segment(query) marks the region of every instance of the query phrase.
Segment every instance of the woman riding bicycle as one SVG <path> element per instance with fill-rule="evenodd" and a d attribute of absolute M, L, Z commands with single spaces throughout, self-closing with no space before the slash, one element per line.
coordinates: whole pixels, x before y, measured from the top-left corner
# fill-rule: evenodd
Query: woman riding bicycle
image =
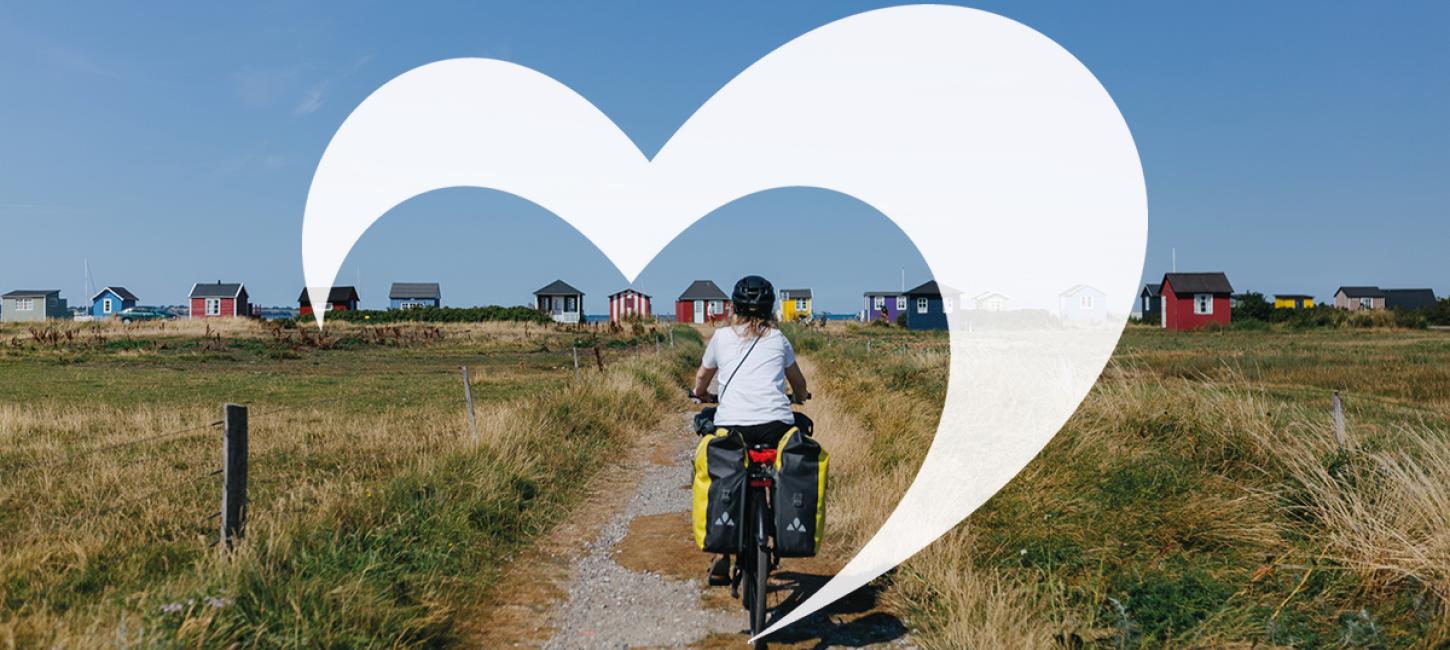
<path fill-rule="evenodd" d="M 791 402 L 785 391 L 787 381 L 798 400 L 808 397 L 806 380 L 797 363 L 792 346 L 776 326 L 774 311 L 775 294 L 772 285 L 764 277 L 749 275 L 737 282 L 732 293 L 732 313 L 728 326 L 717 329 L 706 348 L 694 383 L 694 394 L 707 397 L 711 381 L 719 377 L 718 406 L 714 418 L 715 425 L 738 431 L 748 445 L 763 444 L 775 446 L 796 421 Z M 710 572 L 710 585 L 729 584 L 730 559 L 728 553 L 713 561 Z"/>

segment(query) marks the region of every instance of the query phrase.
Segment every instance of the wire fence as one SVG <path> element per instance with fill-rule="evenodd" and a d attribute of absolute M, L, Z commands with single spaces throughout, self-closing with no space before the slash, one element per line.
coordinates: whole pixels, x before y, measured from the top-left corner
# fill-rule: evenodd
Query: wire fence
<path fill-rule="evenodd" d="M 194 470 L 177 470 L 180 478 L 150 487 L 138 493 L 128 495 L 125 487 L 120 488 L 115 499 L 100 507 L 83 507 L 61 517 L 52 527 L 72 528 L 85 521 L 130 512 L 141 506 L 149 507 L 165 500 L 197 496 L 194 488 L 209 482 L 220 484 L 224 482 L 226 467 L 214 467 L 199 474 Z M 196 439 L 224 428 L 227 420 L 223 418 L 160 433 L 137 436 L 131 439 L 67 451 L 57 457 L 21 465 L 8 472 L 11 486 L 19 485 L 18 481 L 42 471 L 71 466 L 101 454 L 133 449 L 150 444 L 159 444 Z M 354 396 L 346 395 L 296 404 L 267 406 L 252 413 L 254 423 L 257 419 L 271 419 L 301 411 L 323 409 L 357 401 Z M 304 448 L 300 445 L 290 445 L 275 439 L 283 444 L 266 456 L 256 459 L 265 462 L 270 457 Z M 204 525 L 222 516 L 222 507 L 195 520 L 196 525 Z M 174 456 L 159 456 L 139 462 L 178 462 Z M 0 503 L 0 507 L 7 507 L 16 501 L 16 492 L 10 492 Z M 244 429 L 239 434 L 245 436 L 250 434 Z"/>
<path fill-rule="evenodd" d="M 113 488 L 103 480 L 89 480 L 90 486 L 74 490 L 91 490 L 88 500 L 102 504 L 82 506 L 62 515 L 49 527 L 72 528 L 85 521 L 143 510 L 168 501 L 193 500 L 198 510 L 195 517 L 183 517 L 178 526 L 215 526 L 223 532 L 230 526 L 239 533 L 246 516 L 243 504 L 238 521 L 228 521 L 227 496 L 246 502 L 246 482 L 272 483 L 285 477 L 275 474 L 276 461 L 294 453 L 313 454 L 310 438 L 266 435 L 262 445 L 249 447 L 262 452 L 241 460 L 240 465 L 226 459 L 230 436 L 252 437 L 255 429 L 267 430 L 291 420 L 282 419 L 303 412 L 316 411 L 320 417 L 332 417 L 344 406 L 353 411 L 360 398 L 352 393 L 294 403 L 243 407 L 243 424 L 238 431 L 229 426 L 225 417 L 156 433 L 141 434 L 125 440 L 65 450 L 52 457 L 23 462 L 6 470 L 8 484 L 12 488 L 28 477 L 56 469 L 68 469 L 102 455 L 179 442 L 188 442 L 219 433 L 223 449 L 220 460 L 188 461 L 174 470 L 176 478 L 132 494 L 127 487 Z M 657 356 L 674 347 L 673 331 L 656 331 L 625 346 L 595 345 L 552 354 L 568 354 L 565 361 L 583 356 L 602 373 L 608 366 L 624 357 Z M 175 454 L 154 454 L 143 458 L 127 458 L 125 470 L 130 475 L 139 474 L 148 463 L 183 464 Z M 465 369 L 463 387 L 459 394 L 470 422 L 474 419 L 472 387 L 479 374 L 470 379 Z M 221 489 L 220 507 L 206 508 L 198 488 L 209 483 Z M 0 497 L 0 509 L 12 506 L 23 493 L 13 489 Z M 115 490 L 114 498 L 96 498 L 95 490 Z M 225 531 L 214 544 L 227 541 Z M 416 381 L 416 372 L 401 381 Z M 241 471 L 240 484 L 231 474 Z M 577 380 L 580 372 L 576 364 L 573 377 Z M 441 369 L 423 374 L 448 372 Z"/>
<path fill-rule="evenodd" d="M 67 452 L 61 457 L 24 465 L 14 469 L 15 472 L 21 472 L 47 469 L 67 465 L 99 453 L 130 448 L 145 444 L 199 436 L 203 431 L 218 427 L 223 423 L 219 420 L 205 424 L 193 426 L 178 430 L 77 450 Z"/>

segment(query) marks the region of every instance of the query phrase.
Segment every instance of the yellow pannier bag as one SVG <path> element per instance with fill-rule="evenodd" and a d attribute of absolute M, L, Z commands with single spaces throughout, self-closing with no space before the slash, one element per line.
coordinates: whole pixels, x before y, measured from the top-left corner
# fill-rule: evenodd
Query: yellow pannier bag
<path fill-rule="evenodd" d="M 829 456 L 822 446 L 798 427 L 793 427 L 782 438 L 777 447 L 776 472 L 773 500 L 775 512 L 775 533 L 777 554 L 782 557 L 812 557 L 819 551 L 825 522 L 826 485 Z"/>
<path fill-rule="evenodd" d="M 714 553 L 737 553 L 742 545 L 746 479 L 746 455 L 744 439 L 739 435 L 724 428 L 717 428 L 714 433 L 703 436 L 696 448 L 692 486 L 692 521 L 696 544 L 703 551 Z"/>

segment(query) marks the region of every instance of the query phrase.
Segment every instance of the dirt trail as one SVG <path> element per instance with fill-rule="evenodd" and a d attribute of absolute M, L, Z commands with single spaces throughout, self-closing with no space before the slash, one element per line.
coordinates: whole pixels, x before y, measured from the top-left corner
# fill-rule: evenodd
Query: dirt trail
<path fill-rule="evenodd" d="M 690 412 L 667 417 L 656 432 L 640 437 L 640 445 L 592 484 L 590 496 L 570 520 L 512 563 L 494 605 L 479 626 L 478 640 L 483 647 L 602 648 L 739 648 L 745 640 L 746 616 L 738 601 L 731 598 L 728 587 L 707 587 L 703 579 L 710 557 L 695 548 L 689 522 L 691 460 L 697 437 L 689 430 Z M 903 622 L 879 606 L 875 591 L 868 587 L 774 636 L 771 648 L 912 647 Z M 786 559 L 772 579 L 772 618 L 791 608 L 825 583 L 848 557 L 844 549 L 831 546 L 828 526 L 825 556 L 806 559 Z"/>

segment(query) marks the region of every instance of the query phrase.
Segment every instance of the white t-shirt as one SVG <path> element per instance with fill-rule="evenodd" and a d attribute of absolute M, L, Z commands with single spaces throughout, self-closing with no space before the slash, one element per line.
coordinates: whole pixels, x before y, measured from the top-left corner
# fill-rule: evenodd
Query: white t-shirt
<path fill-rule="evenodd" d="M 714 422 L 721 426 L 747 426 L 775 421 L 794 423 L 794 417 L 786 391 L 785 369 L 797 361 L 790 342 L 779 330 L 771 329 L 750 350 L 754 338 L 742 335 L 733 325 L 716 329 L 703 355 L 702 364 L 705 368 L 717 368 L 720 400 Z"/>

